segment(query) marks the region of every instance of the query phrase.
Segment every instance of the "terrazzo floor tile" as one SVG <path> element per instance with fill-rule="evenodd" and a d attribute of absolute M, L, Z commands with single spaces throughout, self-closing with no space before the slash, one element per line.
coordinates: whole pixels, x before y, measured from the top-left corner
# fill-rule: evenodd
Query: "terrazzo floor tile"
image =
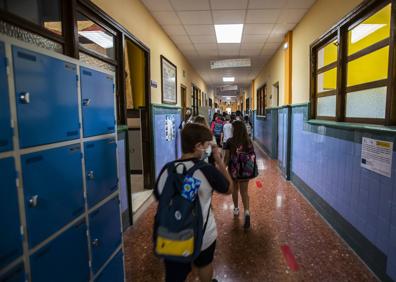
<path fill-rule="evenodd" d="M 250 182 L 249 187 L 251 218 L 251 229 L 245 233 L 243 229 L 243 209 L 240 201 L 241 214 L 235 218 L 232 213 L 233 205 L 231 196 L 215 195 L 212 203 L 218 230 L 217 247 L 214 260 L 215 276 L 220 282 L 259 281 L 378 281 L 369 270 L 289 182 L 282 177 L 276 161 L 270 159 L 256 149 L 261 169 L 258 178 Z M 128 282 L 150 281 L 164 281 L 164 269 L 160 260 L 153 255 L 152 244 L 152 229 L 156 203 L 153 203 L 135 224 L 125 232 L 124 236 L 126 267 L 126 277 Z M 199 281 L 194 271 L 188 276 L 188 281 Z M 285 249 L 291 252 L 282 253 L 282 245 Z M 261 185 L 257 185 L 257 181 L 261 181 Z"/>

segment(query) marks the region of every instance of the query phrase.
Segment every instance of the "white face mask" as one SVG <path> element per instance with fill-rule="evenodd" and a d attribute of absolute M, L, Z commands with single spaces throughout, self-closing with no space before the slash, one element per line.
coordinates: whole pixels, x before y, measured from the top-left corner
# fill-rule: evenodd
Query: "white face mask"
<path fill-rule="evenodd" d="M 210 157 L 210 156 L 212 152 L 212 147 L 209 145 L 207 148 L 202 150 L 201 160 L 205 160 L 206 158 Z"/>

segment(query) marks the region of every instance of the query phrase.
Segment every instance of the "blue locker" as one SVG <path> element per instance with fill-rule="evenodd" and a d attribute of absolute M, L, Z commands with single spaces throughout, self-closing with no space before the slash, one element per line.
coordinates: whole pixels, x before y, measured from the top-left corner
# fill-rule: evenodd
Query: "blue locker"
<path fill-rule="evenodd" d="M 105 268 L 95 280 L 95 282 L 124 282 L 124 274 L 123 259 L 123 255 L 122 251 L 119 251 L 116 255 L 109 263 Z"/>
<path fill-rule="evenodd" d="M 26 214 L 30 247 L 33 247 L 40 242 L 84 212 L 83 183 L 82 176 L 81 149 L 79 144 L 22 155 L 21 159 L 23 175 L 25 199 Z"/>
<path fill-rule="evenodd" d="M 115 132 L 114 96 L 113 76 L 87 68 L 82 67 L 80 68 L 81 80 L 82 108 L 83 112 L 84 137 L 86 137 Z"/>
<path fill-rule="evenodd" d="M 35 282 L 51 282 L 55 281 L 60 282 L 88 282 L 90 275 L 88 261 L 88 248 L 86 232 L 87 228 L 84 220 L 83 220 L 71 227 L 63 233 L 33 254 L 30 258 L 32 281 Z"/>
<path fill-rule="evenodd" d="M 22 237 L 20 233 L 20 227 L 17 192 L 16 181 L 16 172 L 13 158 L 8 158 L 4 159 L 0 159 L 0 177 L 1 181 L 0 192 L 0 223 L 1 227 L 0 238 L 0 269 L 17 258 L 22 255 Z"/>
<path fill-rule="evenodd" d="M 3 282 L 25 282 L 25 273 L 23 263 L 19 264 L 15 267 L 10 270 L 3 275 L 0 276 L 0 281 Z"/>
<path fill-rule="evenodd" d="M 119 201 L 117 196 L 99 208 L 92 212 L 89 216 L 92 251 L 92 269 L 95 274 L 121 243 L 121 228 L 119 206 Z"/>
<path fill-rule="evenodd" d="M 11 126 L 11 118 L 9 104 L 9 98 L 7 74 L 7 60 L 5 56 L 5 47 L 3 42 L 0 42 L 0 152 L 8 151 L 12 150 L 12 136 L 13 134 Z"/>
<path fill-rule="evenodd" d="M 80 127 L 78 115 L 77 74 L 76 65 L 54 58 L 36 53 L 25 49 L 13 46 L 13 59 L 17 109 L 19 130 L 20 146 L 23 148 L 40 145 L 75 139 L 79 138 L 80 132 Z"/>
<path fill-rule="evenodd" d="M 88 205 L 91 207 L 115 191 L 118 187 L 117 170 L 116 147 L 116 143 L 114 139 L 106 139 L 84 143 L 85 153 L 85 158 L 87 193 Z"/>

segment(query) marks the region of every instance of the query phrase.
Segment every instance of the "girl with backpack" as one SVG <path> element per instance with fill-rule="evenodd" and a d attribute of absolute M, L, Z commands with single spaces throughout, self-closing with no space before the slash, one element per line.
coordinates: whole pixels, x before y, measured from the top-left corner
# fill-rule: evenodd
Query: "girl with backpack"
<path fill-rule="evenodd" d="M 216 113 L 214 116 L 214 118 L 211 124 L 211 129 L 212 133 L 216 139 L 217 145 L 220 147 L 222 147 L 223 129 L 223 122 L 220 116 Z"/>
<path fill-rule="evenodd" d="M 238 190 L 240 190 L 242 201 L 244 208 L 244 218 L 245 216 L 244 226 L 245 230 L 250 228 L 250 218 L 249 201 L 248 188 L 249 180 L 257 176 L 258 172 L 257 168 L 256 157 L 251 139 L 249 138 L 245 124 L 243 121 L 236 120 L 232 123 L 233 129 L 233 137 L 227 140 L 224 146 L 225 154 L 225 163 L 228 164 L 228 171 L 233 179 L 234 185 L 232 196 L 234 204 L 234 215 L 239 216 L 238 194 Z"/>

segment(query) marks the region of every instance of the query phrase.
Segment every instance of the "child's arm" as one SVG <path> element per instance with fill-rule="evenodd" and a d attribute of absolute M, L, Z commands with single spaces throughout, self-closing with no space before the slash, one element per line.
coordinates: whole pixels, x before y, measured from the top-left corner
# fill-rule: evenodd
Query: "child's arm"
<path fill-rule="evenodd" d="M 220 151 L 218 147 L 216 146 L 212 146 L 212 154 L 215 160 L 216 166 L 217 168 L 223 175 L 227 180 L 229 184 L 229 188 L 226 194 L 231 194 L 233 191 L 233 181 L 228 172 L 226 166 L 223 161 L 221 157 Z"/>

